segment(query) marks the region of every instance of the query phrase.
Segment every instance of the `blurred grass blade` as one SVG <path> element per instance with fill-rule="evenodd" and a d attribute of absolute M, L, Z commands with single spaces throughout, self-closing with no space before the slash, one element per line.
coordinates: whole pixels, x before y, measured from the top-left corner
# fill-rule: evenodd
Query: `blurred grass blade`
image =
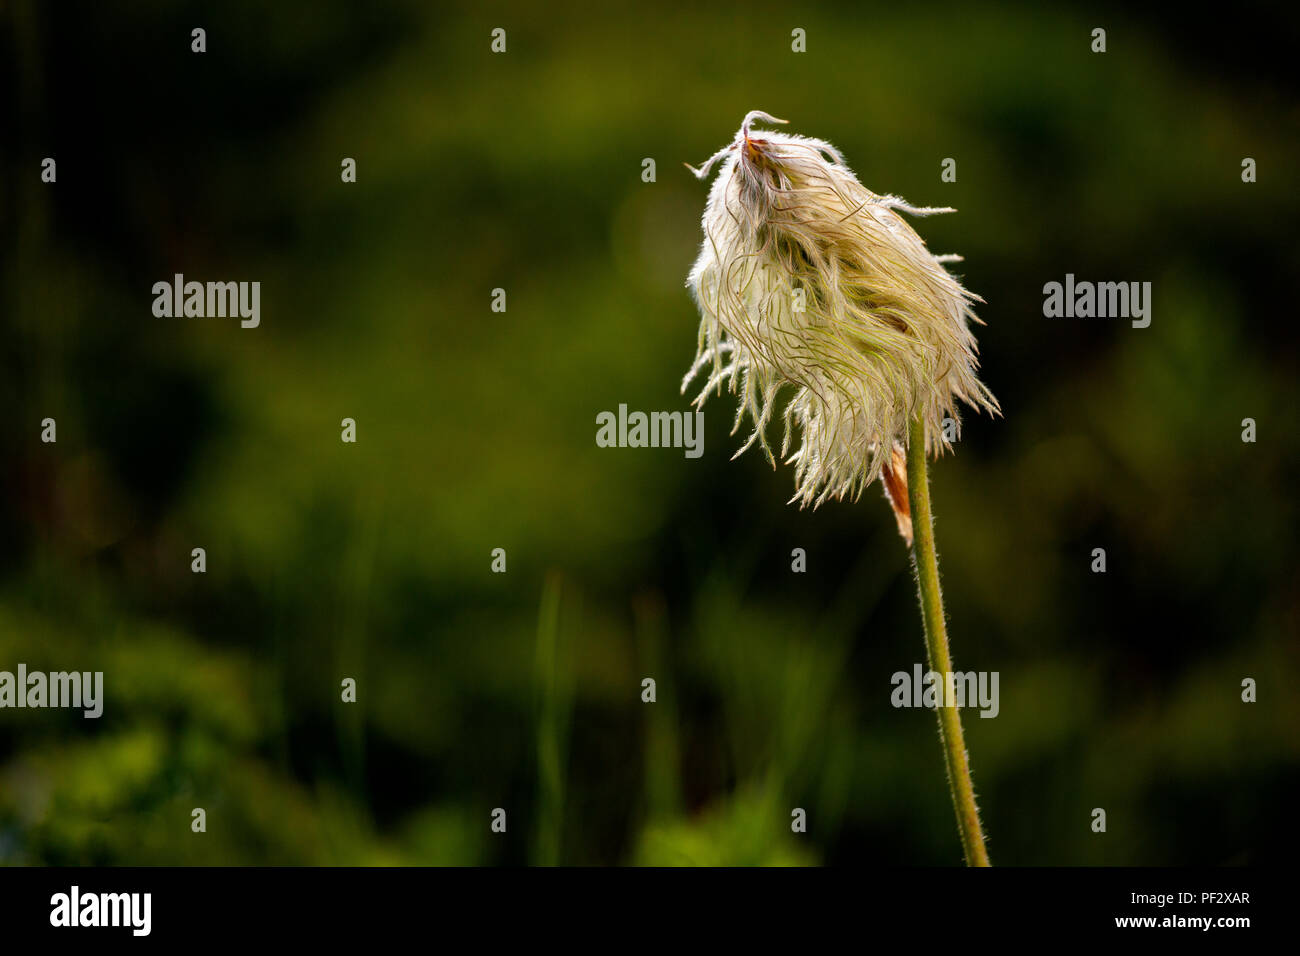
<path fill-rule="evenodd" d="M 560 647 L 560 615 L 562 580 L 559 572 L 550 572 L 544 584 L 538 620 L 536 654 L 536 676 L 538 692 L 537 749 L 538 777 L 538 817 L 532 862 L 537 865 L 552 866 L 559 864 L 562 840 L 568 734 L 574 683 L 572 656 Z"/>

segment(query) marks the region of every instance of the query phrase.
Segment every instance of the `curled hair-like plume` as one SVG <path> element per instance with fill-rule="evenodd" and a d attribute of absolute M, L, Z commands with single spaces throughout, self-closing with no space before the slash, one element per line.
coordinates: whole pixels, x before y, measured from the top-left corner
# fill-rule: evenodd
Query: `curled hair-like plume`
<path fill-rule="evenodd" d="M 751 130 L 753 122 L 784 123 L 757 110 L 747 115 L 734 141 L 692 172 L 702 180 L 721 162 L 703 217 L 704 242 L 688 282 L 701 313 L 697 356 L 681 388 L 708 369 L 707 380 L 695 400 L 697 406 L 725 383 L 741 396 L 734 432 L 748 414 L 755 428 L 737 456 L 757 441 L 775 465 L 766 434 L 779 390 L 788 385 L 795 390 L 783 413 L 785 434 L 781 455 L 795 466 L 795 501 L 816 507 L 828 498 L 856 497 L 885 470 L 885 486 L 906 537 L 896 492 L 902 456 L 894 453 L 907 439 L 909 420 L 919 414 L 926 425 L 927 451 L 935 455 L 949 445 L 941 423 L 946 416 L 959 425 L 958 401 L 996 414 L 999 403 L 978 379 L 972 303 L 982 300 L 966 291 L 942 264 L 961 257 L 935 255 L 899 214 L 924 215 L 954 211 L 946 208 L 916 208 L 893 196 L 875 194 L 862 186 L 836 149 L 827 142 L 796 135 Z M 798 448 L 790 455 L 794 432 L 799 433 Z M 901 508 L 906 509 L 906 474 Z"/>

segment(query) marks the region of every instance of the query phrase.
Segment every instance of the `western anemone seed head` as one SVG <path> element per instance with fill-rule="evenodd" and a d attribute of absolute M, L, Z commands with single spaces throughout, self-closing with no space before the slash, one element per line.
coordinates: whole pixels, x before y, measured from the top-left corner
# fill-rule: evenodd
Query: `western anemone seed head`
<path fill-rule="evenodd" d="M 695 405 L 724 383 L 742 396 L 735 427 L 749 414 L 755 429 L 737 456 L 757 441 L 775 465 L 766 434 L 778 392 L 787 385 L 795 390 L 784 411 L 783 457 L 790 452 L 792 431 L 797 428 L 801 443 L 787 461 L 795 466 L 796 500 L 816 507 L 829 497 L 857 496 L 885 470 L 887 491 L 898 513 L 896 473 L 911 418 L 921 415 L 931 455 L 948 447 L 941 421 L 950 416 L 959 428 L 958 401 L 997 413 L 998 402 L 977 378 L 976 342 L 969 328 L 976 300 L 942 265 L 961 257 L 933 255 L 897 211 L 918 215 L 955 211 L 947 208 L 914 208 L 895 196 L 877 195 L 863 187 L 837 150 L 825 141 L 775 132 L 751 132 L 752 122 L 784 123 L 760 111 L 748 113 L 734 141 L 693 172 L 702 180 L 721 159 L 703 217 L 704 242 L 687 282 L 701 312 L 697 357 L 682 386 L 683 392 L 706 366 L 712 369 Z M 903 476 L 901 529 L 906 506 L 906 480 Z"/>

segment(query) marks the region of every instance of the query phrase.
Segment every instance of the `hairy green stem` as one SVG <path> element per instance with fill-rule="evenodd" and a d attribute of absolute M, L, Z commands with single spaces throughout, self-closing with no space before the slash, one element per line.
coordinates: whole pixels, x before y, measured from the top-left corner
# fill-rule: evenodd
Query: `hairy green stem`
<path fill-rule="evenodd" d="M 952 668 L 940 585 L 929 492 L 924 421 L 918 416 L 911 422 L 907 452 L 908 494 L 914 536 L 913 555 L 930 670 L 938 672 L 944 683 L 944 698 L 937 709 L 940 738 L 944 752 L 948 780 L 966 861 L 969 866 L 990 866 L 975 799 L 959 710 L 946 693 Z"/>

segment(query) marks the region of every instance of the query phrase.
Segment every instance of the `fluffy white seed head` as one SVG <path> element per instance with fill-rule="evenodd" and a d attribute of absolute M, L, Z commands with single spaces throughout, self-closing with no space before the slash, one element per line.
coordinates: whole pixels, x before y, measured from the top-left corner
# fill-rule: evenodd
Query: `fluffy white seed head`
<path fill-rule="evenodd" d="M 996 413 L 999 404 L 975 375 L 977 345 L 969 328 L 976 300 L 942 265 L 959 257 L 935 257 L 898 212 L 921 215 L 954 210 L 912 207 L 897 197 L 876 194 L 862 186 L 834 147 L 821 139 L 750 129 L 753 121 L 783 122 L 757 110 L 747 115 L 734 141 L 693 172 L 703 180 L 721 160 L 702 220 L 705 241 L 687 282 L 701 312 L 697 357 L 682 386 L 708 372 L 696 404 L 726 383 L 740 398 L 736 429 L 748 414 L 755 428 L 738 455 L 757 441 L 774 463 L 766 432 L 780 391 L 788 385 L 794 391 L 783 411 L 785 436 L 781 454 L 795 467 L 796 501 L 817 506 L 828 498 L 856 497 L 888 466 L 895 443 L 906 442 L 910 418 L 919 413 L 925 421 L 928 451 L 936 454 L 947 446 L 941 420 L 950 416 L 959 426 L 958 401 Z"/>

